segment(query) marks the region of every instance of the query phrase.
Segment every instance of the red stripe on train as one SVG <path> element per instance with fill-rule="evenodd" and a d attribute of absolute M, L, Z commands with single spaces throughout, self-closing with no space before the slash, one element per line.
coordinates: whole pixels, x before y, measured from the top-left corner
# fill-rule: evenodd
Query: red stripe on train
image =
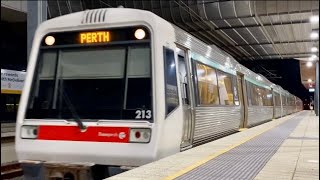
<path fill-rule="evenodd" d="M 46 140 L 75 141 L 79 141 L 102 142 L 107 142 L 128 143 L 129 141 L 129 136 L 130 128 L 124 127 L 87 127 L 87 129 L 85 132 L 81 132 L 79 127 L 77 126 L 48 126 L 40 125 L 38 131 L 38 138 L 36 139 L 42 140 Z"/>

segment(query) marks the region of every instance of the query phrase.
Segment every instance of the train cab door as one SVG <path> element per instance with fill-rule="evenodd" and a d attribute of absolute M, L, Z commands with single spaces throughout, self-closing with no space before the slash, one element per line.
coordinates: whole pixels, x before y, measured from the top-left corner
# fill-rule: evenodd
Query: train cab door
<path fill-rule="evenodd" d="M 192 147 L 193 136 L 194 128 L 194 113 L 193 98 L 192 96 L 193 92 L 191 76 L 190 72 L 192 72 L 191 69 L 191 64 L 189 56 L 188 51 L 187 49 L 177 45 L 176 52 L 177 52 L 178 60 L 178 74 L 180 81 L 180 86 L 182 99 L 183 109 L 183 131 L 181 145 L 180 144 L 181 151 L 183 151 Z"/>
<path fill-rule="evenodd" d="M 246 88 L 245 84 L 244 75 L 238 72 L 237 73 L 237 82 L 238 90 L 240 110 L 241 114 L 240 129 L 242 128 L 246 128 L 247 126 L 247 113 L 248 111 L 247 98 L 245 98 L 247 93 L 246 92 Z"/>

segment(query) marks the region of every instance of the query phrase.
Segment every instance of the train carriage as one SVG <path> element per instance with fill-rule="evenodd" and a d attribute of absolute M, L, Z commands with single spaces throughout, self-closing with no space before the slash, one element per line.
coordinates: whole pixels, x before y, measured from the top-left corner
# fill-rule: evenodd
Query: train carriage
<path fill-rule="evenodd" d="M 36 168 L 41 177 L 41 168 L 47 164 L 84 164 L 91 167 L 98 167 L 100 174 L 94 177 L 100 179 L 110 175 L 115 167 L 125 169 L 139 166 L 227 135 L 236 132 L 240 129 L 254 126 L 287 114 L 287 95 L 279 88 L 274 88 L 271 82 L 241 65 L 232 57 L 215 46 L 209 46 L 186 32 L 148 11 L 118 8 L 83 11 L 66 15 L 49 20 L 41 24 L 36 31 L 27 71 L 27 75 L 18 113 L 16 135 L 16 149 L 18 158 L 27 168 Z"/>

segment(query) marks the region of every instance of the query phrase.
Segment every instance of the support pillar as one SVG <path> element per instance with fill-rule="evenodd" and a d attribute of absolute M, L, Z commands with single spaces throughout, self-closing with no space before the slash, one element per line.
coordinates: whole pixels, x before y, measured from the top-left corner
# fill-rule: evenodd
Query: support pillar
<path fill-rule="evenodd" d="M 27 1 L 27 56 L 29 60 L 29 57 L 31 49 L 34 36 L 36 30 L 39 24 L 44 21 L 47 20 L 47 0 L 41 0 L 37 1 Z"/>
<path fill-rule="evenodd" d="M 319 116 L 319 61 L 317 61 L 316 64 L 316 72 L 315 76 L 316 74 L 315 85 L 314 101 L 314 108 L 316 116 Z"/>

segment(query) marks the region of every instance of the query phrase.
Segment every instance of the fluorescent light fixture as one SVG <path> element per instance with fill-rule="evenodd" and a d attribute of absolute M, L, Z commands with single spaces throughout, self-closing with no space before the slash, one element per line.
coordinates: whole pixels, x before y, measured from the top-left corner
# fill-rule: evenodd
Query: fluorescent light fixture
<path fill-rule="evenodd" d="M 306 65 L 308 67 L 312 67 L 313 65 L 313 63 L 311 62 L 307 62 Z"/>
<path fill-rule="evenodd" d="M 310 61 L 313 61 L 317 59 L 318 57 L 315 55 L 313 55 L 307 59 Z"/>
<path fill-rule="evenodd" d="M 314 88 L 310 88 L 309 91 L 310 92 L 315 92 L 315 89 Z"/>
<path fill-rule="evenodd" d="M 317 52 L 318 50 L 318 48 L 316 47 L 312 47 L 311 50 L 311 52 Z"/>
<path fill-rule="evenodd" d="M 312 32 L 310 35 L 311 38 L 314 39 L 318 38 L 319 34 L 316 32 Z"/>
<path fill-rule="evenodd" d="M 310 17 L 310 21 L 311 23 L 315 23 L 319 22 L 319 16 L 317 15 L 312 16 Z"/>

